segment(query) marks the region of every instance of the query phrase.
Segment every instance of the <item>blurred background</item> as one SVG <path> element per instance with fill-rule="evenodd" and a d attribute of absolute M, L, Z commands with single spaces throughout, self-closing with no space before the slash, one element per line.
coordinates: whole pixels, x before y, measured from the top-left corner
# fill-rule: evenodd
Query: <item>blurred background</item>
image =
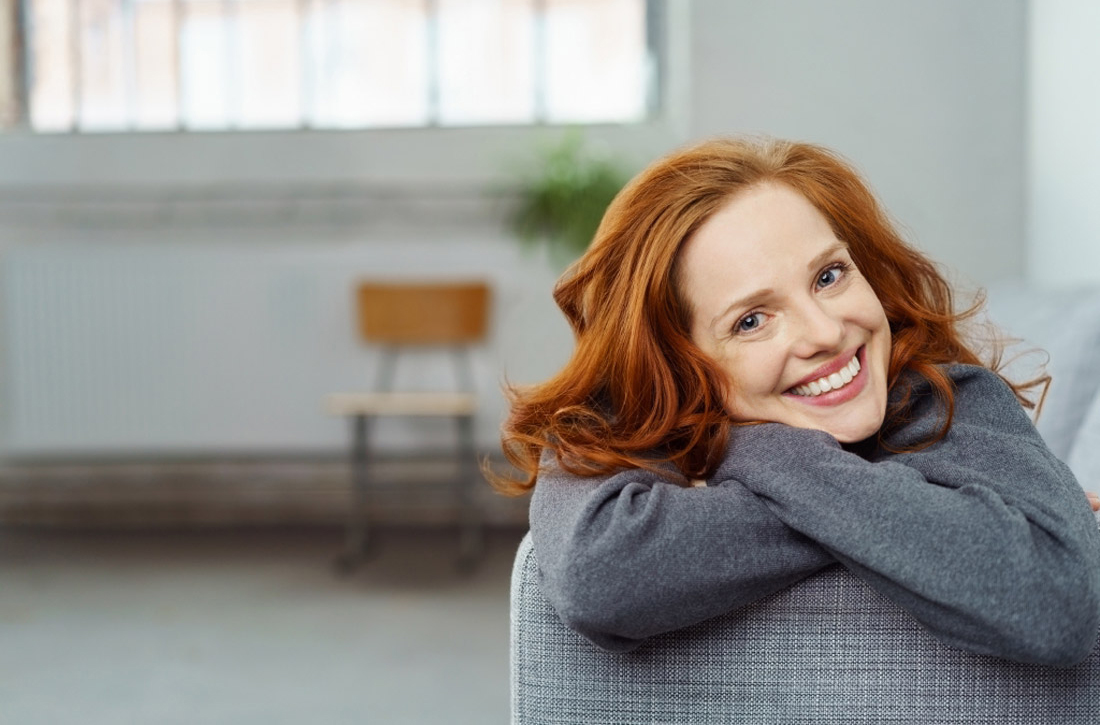
<path fill-rule="evenodd" d="M 1100 282 L 1100 182 L 1099 5 L 1086 0 L 0 0 L 0 482 L 0 723 L 505 722 L 508 713 L 507 582 L 513 551 L 526 526 L 526 500 L 499 497 L 482 483 L 474 496 L 487 543 L 475 569 L 454 567 L 460 507 L 428 485 L 448 463 L 455 439 L 448 421 L 410 417 L 377 422 L 370 431 L 377 476 L 405 491 L 372 497 L 368 520 L 382 536 L 370 562 L 349 572 L 333 570 L 352 500 L 349 418 L 325 407 L 327 396 L 373 388 L 381 351 L 358 333 L 357 282 L 483 280 L 491 291 L 487 337 L 471 351 L 476 449 L 492 465 L 501 467 L 497 429 L 507 410 L 501 384 L 538 382 L 558 370 L 571 352 L 571 335 L 549 296 L 554 281 L 589 232 L 590 206 L 651 160 L 688 141 L 718 134 L 765 134 L 822 143 L 859 167 L 909 239 L 937 259 L 962 287 L 1076 288 Z M 402 373 L 413 388 L 449 384 L 446 356 L 416 355 Z"/>

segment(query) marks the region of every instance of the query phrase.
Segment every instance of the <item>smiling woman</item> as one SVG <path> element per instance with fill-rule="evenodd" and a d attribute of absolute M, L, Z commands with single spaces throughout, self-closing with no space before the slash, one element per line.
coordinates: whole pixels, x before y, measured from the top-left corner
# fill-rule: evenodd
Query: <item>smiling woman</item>
<path fill-rule="evenodd" d="M 1032 384 L 1012 384 L 979 359 L 961 335 L 950 288 L 932 262 L 901 240 L 856 172 L 829 151 L 808 144 L 730 139 L 702 143 L 658 161 L 633 180 L 611 204 L 589 250 L 559 281 L 554 297 L 575 331 L 576 349 L 565 369 L 544 384 L 512 392 L 512 413 L 504 428 L 503 447 L 524 478 L 495 481 L 506 492 L 533 490 L 531 530 L 545 594 L 565 622 L 600 646 L 625 651 L 656 634 L 689 625 L 753 602 L 832 564 L 841 564 L 908 611 L 943 642 L 972 651 L 1027 662 L 1067 665 L 1087 657 L 1100 626 L 1100 539 L 1087 497 L 1066 467 L 1050 453 L 1025 413 Z"/>
<path fill-rule="evenodd" d="M 692 341 L 721 367 L 728 377 L 727 410 L 734 421 L 767 420 L 826 431 L 845 444 L 869 438 L 881 427 L 886 410 L 890 328 L 881 304 L 824 217 L 802 195 L 782 184 L 766 183 L 739 194 L 701 226 L 681 250 L 678 285 L 688 306 Z"/>

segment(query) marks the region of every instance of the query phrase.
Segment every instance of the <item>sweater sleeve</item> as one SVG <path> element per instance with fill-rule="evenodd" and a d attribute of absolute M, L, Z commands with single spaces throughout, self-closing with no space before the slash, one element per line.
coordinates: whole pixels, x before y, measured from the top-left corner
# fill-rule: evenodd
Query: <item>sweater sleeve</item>
<path fill-rule="evenodd" d="M 1066 466 L 1049 452 L 1006 384 L 991 371 L 971 366 L 954 366 L 948 370 L 956 387 L 955 419 L 945 439 L 914 453 L 878 454 L 870 461 L 846 451 L 828 434 L 770 423 L 736 430 L 738 456 L 726 457 L 719 474 L 737 480 L 762 498 L 780 520 L 821 544 L 850 570 L 909 612 L 943 643 L 975 652 L 1024 662 L 1068 666 L 1086 658 L 1095 644 L 1100 620 L 1100 534 L 1084 493 Z M 886 442 L 895 448 L 926 440 L 941 423 L 941 403 L 917 383 L 907 424 L 889 435 Z"/>
<path fill-rule="evenodd" d="M 810 539 L 786 526 L 755 496 L 734 480 L 706 487 L 681 487 L 645 470 L 629 470 L 604 478 L 577 478 L 553 466 L 543 466 L 530 507 L 531 527 L 541 578 L 541 589 L 566 624 L 600 646 L 617 652 L 632 649 L 649 636 L 687 626 L 745 605 L 793 583 L 837 561 Z"/>

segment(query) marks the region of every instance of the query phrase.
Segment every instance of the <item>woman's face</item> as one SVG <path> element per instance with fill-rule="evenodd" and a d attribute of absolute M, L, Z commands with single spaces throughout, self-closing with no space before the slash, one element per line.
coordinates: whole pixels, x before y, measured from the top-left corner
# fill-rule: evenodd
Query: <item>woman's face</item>
<path fill-rule="evenodd" d="M 799 193 L 782 184 L 768 183 L 741 192 L 702 225 L 681 251 L 679 282 L 691 310 L 691 337 L 728 374 L 729 386 L 727 409 L 737 421 L 767 421 L 825 431 L 843 443 L 860 441 L 876 433 L 884 420 L 887 397 L 887 373 L 891 341 L 889 325 L 879 300 L 855 266 L 844 243 L 837 239 L 825 217 Z"/>

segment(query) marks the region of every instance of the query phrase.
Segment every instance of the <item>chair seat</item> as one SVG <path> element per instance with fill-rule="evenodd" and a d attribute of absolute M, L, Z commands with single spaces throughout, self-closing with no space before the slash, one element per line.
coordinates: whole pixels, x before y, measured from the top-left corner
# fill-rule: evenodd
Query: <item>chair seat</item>
<path fill-rule="evenodd" d="M 325 406 L 327 412 L 334 415 L 454 416 L 473 415 L 477 409 L 477 396 L 472 393 L 440 392 L 366 392 L 352 393 L 333 393 L 326 397 Z"/>

